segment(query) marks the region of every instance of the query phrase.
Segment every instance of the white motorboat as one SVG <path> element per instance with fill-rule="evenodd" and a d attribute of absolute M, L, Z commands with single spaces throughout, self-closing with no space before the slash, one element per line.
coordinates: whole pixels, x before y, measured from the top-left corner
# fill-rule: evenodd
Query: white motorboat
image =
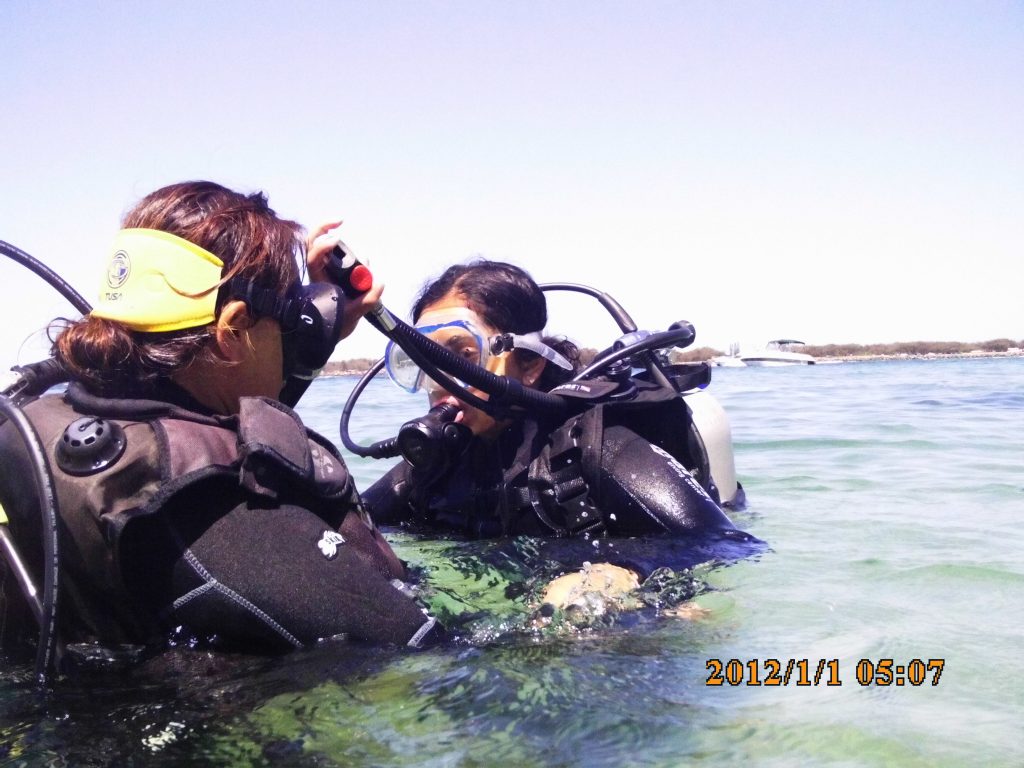
<path fill-rule="evenodd" d="M 747 366 L 759 366 L 812 365 L 817 363 L 812 355 L 798 351 L 792 348 L 802 346 L 804 342 L 791 339 L 778 339 L 767 342 L 763 350 L 755 353 L 740 356 L 740 360 Z"/>

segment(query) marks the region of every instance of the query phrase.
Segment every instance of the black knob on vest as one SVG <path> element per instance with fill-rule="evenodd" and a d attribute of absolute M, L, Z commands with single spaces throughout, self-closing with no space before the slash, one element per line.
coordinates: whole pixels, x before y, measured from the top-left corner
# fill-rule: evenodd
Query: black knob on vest
<path fill-rule="evenodd" d="M 125 431 L 118 424 L 96 417 L 84 417 L 74 421 L 66 427 L 57 446 L 56 457 L 59 468 L 69 474 L 79 476 L 97 473 L 115 464 L 124 452 L 126 445 Z"/>

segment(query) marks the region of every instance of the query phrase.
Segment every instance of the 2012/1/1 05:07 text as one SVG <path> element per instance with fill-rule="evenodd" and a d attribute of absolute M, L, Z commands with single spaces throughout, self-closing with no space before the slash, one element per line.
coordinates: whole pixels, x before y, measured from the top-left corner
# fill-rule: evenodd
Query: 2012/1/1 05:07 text
<path fill-rule="evenodd" d="M 790 659 L 784 662 L 774 658 L 767 658 L 763 660 L 753 659 L 745 661 L 709 659 L 706 664 L 709 674 L 705 682 L 708 686 L 737 685 L 760 686 L 783 686 L 793 684 L 799 686 L 842 686 L 839 659 Z M 861 658 L 854 667 L 855 681 L 862 686 L 876 685 L 881 686 L 920 686 L 927 682 L 936 687 L 945 665 L 945 659 L 912 659 L 906 663 L 897 664 L 894 659 L 883 659 L 876 661 Z"/>

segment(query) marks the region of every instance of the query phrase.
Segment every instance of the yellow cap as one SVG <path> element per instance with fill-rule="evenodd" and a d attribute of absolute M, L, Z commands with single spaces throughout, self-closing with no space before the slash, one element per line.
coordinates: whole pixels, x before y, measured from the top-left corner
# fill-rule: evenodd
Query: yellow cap
<path fill-rule="evenodd" d="M 90 315 L 117 321 L 136 331 L 151 332 L 171 331 L 207 325 L 215 320 L 217 291 L 224 263 L 212 253 L 176 235 L 153 229 L 131 228 L 121 230 L 116 236 L 97 303 Z"/>

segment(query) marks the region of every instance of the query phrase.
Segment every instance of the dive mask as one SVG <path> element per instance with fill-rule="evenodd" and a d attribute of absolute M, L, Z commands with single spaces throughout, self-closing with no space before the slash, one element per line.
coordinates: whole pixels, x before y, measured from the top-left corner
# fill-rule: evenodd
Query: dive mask
<path fill-rule="evenodd" d="M 474 311 L 465 307 L 454 307 L 427 312 L 420 316 L 415 329 L 455 355 L 486 369 L 492 357 L 517 349 L 530 350 L 563 369 L 571 370 L 572 364 L 543 341 L 540 332 L 524 334 L 503 333 L 488 335 L 482 330 L 486 325 Z M 431 390 L 440 387 L 409 356 L 398 344 L 391 340 L 386 347 L 385 366 L 389 377 L 400 387 L 412 394 L 424 388 Z"/>
<path fill-rule="evenodd" d="M 282 295 L 271 290 L 261 288 L 247 280 L 235 279 L 228 284 L 229 296 L 244 301 L 255 318 L 268 317 L 277 321 L 281 329 L 284 377 L 314 378 L 328 360 L 339 340 L 344 302 L 340 288 L 331 283 L 320 282 L 304 285 L 297 281 Z"/>

